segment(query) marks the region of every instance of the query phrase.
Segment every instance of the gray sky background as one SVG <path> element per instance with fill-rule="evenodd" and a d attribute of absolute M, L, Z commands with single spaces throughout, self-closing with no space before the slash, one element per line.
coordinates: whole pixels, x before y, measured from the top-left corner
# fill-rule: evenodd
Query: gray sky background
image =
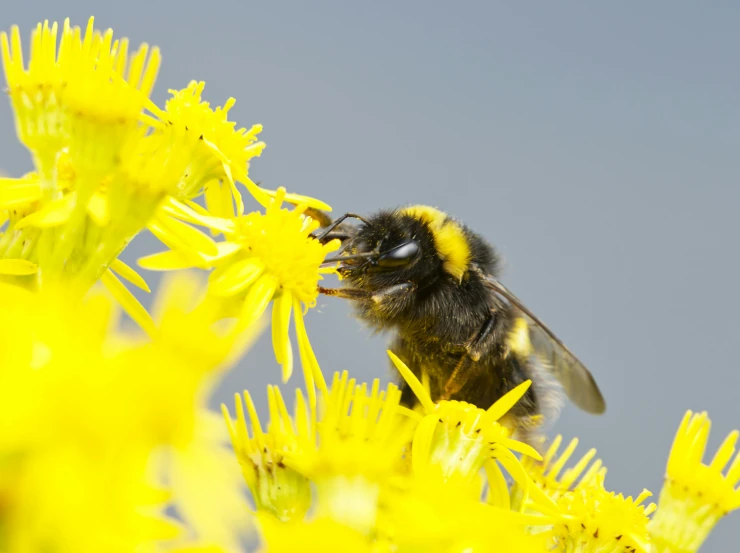
<path fill-rule="evenodd" d="M 658 494 L 670 442 L 685 409 L 708 410 L 713 421 L 712 448 L 739 423 L 738 281 L 740 98 L 740 3 L 728 2 L 515 3 L 387 2 L 177 2 L 108 2 L 72 0 L 0 3 L 0 28 L 18 22 L 26 39 L 37 20 L 70 18 L 81 27 L 94 14 L 99 27 L 113 27 L 117 35 L 161 45 L 164 59 L 154 98 L 162 104 L 169 88 L 183 88 L 190 79 L 206 80 L 205 97 L 215 105 L 234 95 L 238 102 L 231 113 L 240 124 L 264 123 L 267 151 L 253 165 L 252 178 L 324 199 L 340 214 L 348 210 L 364 212 L 411 202 L 435 205 L 465 221 L 496 244 L 506 260 L 505 282 L 590 366 L 607 398 L 607 415 L 593 418 L 567 406 L 554 430 L 581 438 L 581 453 L 594 446 L 609 468 L 607 487 L 633 495 L 645 487 Z M 384 338 L 370 338 L 340 300 L 320 298 L 320 307 L 306 318 L 311 339 L 325 373 L 348 368 L 358 378 L 389 377 Z M 265 407 L 263 386 L 280 378 L 268 341 L 263 339 L 223 384 L 216 400 L 230 403 L 233 392 L 249 387 Z M 8 103 L 0 103 L 0 166 L 15 176 L 29 169 L 30 159 L 16 142 Z M 720 524 L 703 551 L 727 551 L 738 548 L 740 512 Z M 154 239 L 141 236 L 125 255 L 128 260 L 162 248 Z"/>

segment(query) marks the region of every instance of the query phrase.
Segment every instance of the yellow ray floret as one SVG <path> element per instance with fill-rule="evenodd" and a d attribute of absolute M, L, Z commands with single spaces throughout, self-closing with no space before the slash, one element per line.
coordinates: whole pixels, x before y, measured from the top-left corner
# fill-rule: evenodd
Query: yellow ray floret
<path fill-rule="evenodd" d="M 606 474 L 607 470 L 600 459 L 593 460 L 597 451 L 592 448 L 581 457 L 575 465 L 563 470 L 577 447 L 579 440 L 574 437 L 561 454 L 558 451 L 562 442 L 562 436 L 557 435 L 540 461 L 529 457 L 522 458 L 522 463 L 527 473 L 536 485 L 544 491 L 547 495 L 556 500 L 563 494 L 573 489 L 578 481 L 585 485 L 593 482 L 598 474 L 602 479 Z M 519 497 L 515 503 L 519 504 Z M 520 490 L 515 490 L 515 494 Z"/>

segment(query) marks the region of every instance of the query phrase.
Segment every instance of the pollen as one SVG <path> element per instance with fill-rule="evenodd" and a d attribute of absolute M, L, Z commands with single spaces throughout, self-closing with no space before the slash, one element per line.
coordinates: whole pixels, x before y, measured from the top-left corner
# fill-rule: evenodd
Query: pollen
<path fill-rule="evenodd" d="M 507 343 L 511 351 L 516 355 L 522 358 L 527 358 L 533 353 L 533 349 L 529 335 L 529 326 L 526 320 L 521 317 L 515 318 L 515 320 L 509 333 Z"/>

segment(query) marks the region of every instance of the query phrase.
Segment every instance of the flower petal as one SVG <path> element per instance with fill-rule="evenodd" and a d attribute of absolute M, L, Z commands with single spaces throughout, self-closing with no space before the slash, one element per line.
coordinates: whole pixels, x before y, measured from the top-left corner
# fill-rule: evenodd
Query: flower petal
<path fill-rule="evenodd" d="M 70 194 L 54 202 L 46 205 L 39 210 L 27 216 L 16 223 L 13 228 L 17 230 L 30 226 L 41 228 L 45 228 L 57 226 L 66 222 L 74 209 L 76 200 L 76 194 Z"/>
<path fill-rule="evenodd" d="M 197 253 L 201 253 L 209 255 L 217 255 L 218 251 L 216 244 L 210 237 L 197 229 L 172 217 L 164 216 L 158 213 L 151 222 L 147 225 L 150 231 L 164 243 L 172 249 L 179 250 L 190 254 Z"/>
<path fill-rule="evenodd" d="M 206 214 L 200 213 L 190 206 L 183 203 L 170 196 L 167 201 L 159 208 L 164 212 L 178 219 L 193 224 L 197 224 L 223 233 L 233 231 L 234 225 L 232 221 L 220 217 L 216 217 Z M 197 204 L 192 203 L 195 207 Z"/>
<path fill-rule="evenodd" d="M 282 365 L 283 373 L 283 382 L 287 382 L 292 374 L 293 364 L 293 357 L 289 334 L 290 319 L 293 297 L 291 293 L 287 291 L 283 291 L 275 300 L 272 311 L 272 335 L 273 347 L 277 361 Z"/>
<path fill-rule="evenodd" d="M 286 202 L 295 205 L 305 205 L 305 206 L 329 212 L 333 211 L 332 210 L 331 206 L 317 199 L 307 196 L 291 193 L 286 193 L 284 200 Z M 274 197 L 275 191 L 263 189 L 263 191 L 269 195 Z"/>
<path fill-rule="evenodd" d="M 541 455 L 531 446 L 523 442 L 517 440 L 509 439 L 503 439 L 499 441 L 503 446 L 510 450 L 526 455 L 540 462 L 542 459 Z"/>
<path fill-rule="evenodd" d="M 185 269 L 195 267 L 204 269 L 208 266 L 195 256 L 190 256 L 176 250 L 165 251 L 149 255 L 139 259 L 136 263 L 142 268 L 154 271 L 164 271 Z"/>
<path fill-rule="evenodd" d="M 257 321 L 262 316 L 278 287 L 278 282 L 273 276 L 266 274 L 260 277 L 251 287 L 247 293 L 239 318 L 239 328 L 244 329 L 249 327 Z"/>
<path fill-rule="evenodd" d="M 312 406 L 315 406 L 315 390 L 314 386 L 318 387 L 322 392 L 328 392 L 325 379 L 310 343 L 306 330 L 305 323 L 303 317 L 301 301 L 297 298 L 294 298 L 294 316 L 296 328 L 296 334 L 299 345 L 299 350 L 305 381 L 306 379 L 307 392 Z"/>
<path fill-rule="evenodd" d="M 233 263 L 223 270 L 213 274 L 209 284 L 209 289 L 213 294 L 221 296 L 228 296 L 233 295 L 247 288 L 260 277 L 264 270 L 264 264 L 257 258 L 250 257 Z"/>
<path fill-rule="evenodd" d="M 520 462 L 509 450 L 503 447 L 497 447 L 494 454 L 495 460 L 490 462 L 497 462 L 501 464 L 529 498 L 538 506 L 538 510 L 545 514 L 557 514 L 559 513 L 557 504 L 542 490 L 531 481 Z M 522 501 L 522 506 L 526 503 Z"/>
<path fill-rule="evenodd" d="M 395 366 L 399 371 L 404 379 L 416 396 L 426 413 L 433 411 L 435 407 L 435 404 L 432 400 L 428 392 L 422 384 L 406 365 L 391 351 L 387 350 L 389 356 Z"/>
<path fill-rule="evenodd" d="M 221 217 L 229 219 L 234 217 L 235 213 L 231 188 L 226 186 L 219 180 L 214 180 L 206 186 L 204 194 L 206 204 L 208 211 L 217 217 Z"/>
<path fill-rule="evenodd" d="M 144 307 L 113 273 L 110 269 L 104 272 L 100 279 L 105 286 L 116 300 L 131 318 L 143 328 L 149 335 L 153 335 L 156 331 L 156 327 L 151 317 Z"/>
<path fill-rule="evenodd" d="M 488 491 L 487 502 L 492 505 L 500 508 L 507 509 L 511 509 L 511 498 L 507 482 L 499 466 L 495 463 L 487 463 L 485 467 L 489 487 Z"/>
<path fill-rule="evenodd" d="M 146 282 L 137 272 L 121 260 L 117 258 L 110 265 L 110 269 L 116 273 L 125 280 L 143 290 L 149 293 L 151 291 Z"/>
<path fill-rule="evenodd" d="M 231 192 L 236 204 L 237 215 L 244 215 L 244 205 L 243 200 L 239 191 L 236 186 L 232 173 L 231 168 L 228 164 L 228 162 L 223 162 L 223 167 Z M 263 206 L 266 205 L 260 202 Z"/>
<path fill-rule="evenodd" d="M 531 385 L 531 381 L 527 380 L 508 392 L 498 400 L 486 411 L 491 420 L 498 420 L 512 408 L 521 398 L 524 395 Z"/>
<path fill-rule="evenodd" d="M 175 270 L 195 267 L 203 269 L 207 269 L 215 262 L 220 261 L 241 250 L 241 246 L 233 242 L 219 242 L 216 244 L 218 252 L 216 256 L 209 256 L 205 254 L 192 255 L 188 255 L 176 250 L 168 250 L 140 258 L 137 262 L 140 267 L 152 270 Z"/>
<path fill-rule="evenodd" d="M 25 275 L 31 275 L 36 273 L 38 269 L 37 265 L 35 263 L 22 259 L 0 259 L 0 274 L 20 276 Z"/>
<path fill-rule="evenodd" d="M 8 178 L 0 178 L 0 209 L 12 209 L 17 206 L 33 203 L 41 198 L 41 191 L 40 182 L 35 178 L 22 178 L 18 179 Z"/>

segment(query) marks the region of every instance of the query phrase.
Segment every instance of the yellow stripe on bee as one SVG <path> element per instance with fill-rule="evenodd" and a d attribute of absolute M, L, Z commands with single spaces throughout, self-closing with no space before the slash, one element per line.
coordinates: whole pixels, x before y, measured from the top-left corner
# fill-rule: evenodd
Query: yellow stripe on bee
<path fill-rule="evenodd" d="M 418 205 L 404 208 L 402 213 L 413 217 L 427 224 L 432 233 L 437 251 L 443 261 L 444 270 L 454 277 L 458 282 L 462 280 L 467 271 L 471 255 L 468 241 L 460 225 L 443 212 L 433 207 Z"/>
<path fill-rule="evenodd" d="M 533 354 L 533 348 L 530 340 L 528 323 L 523 317 L 517 317 L 514 322 L 508 336 L 507 343 L 509 350 L 519 357 L 526 358 Z"/>

